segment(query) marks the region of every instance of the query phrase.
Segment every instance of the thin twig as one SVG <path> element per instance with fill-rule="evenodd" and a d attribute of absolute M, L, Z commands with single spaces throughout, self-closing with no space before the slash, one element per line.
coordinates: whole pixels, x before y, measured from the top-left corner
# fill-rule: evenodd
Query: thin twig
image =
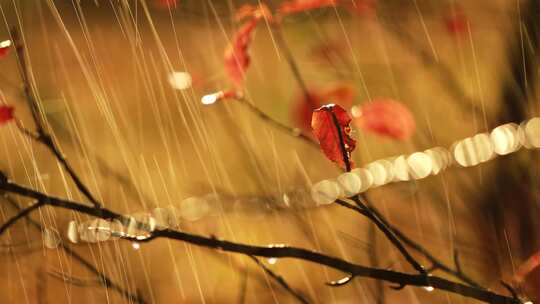
<path fill-rule="evenodd" d="M 446 273 L 450 274 L 464 282 L 472 286 L 480 288 L 480 284 L 479 284 L 459 270 L 455 270 L 440 261 L 435 257 L 427 250 L 419 244 L 414 241 L 407 236 L 396 227 L 390 224 L 375 207 L 371 206 L 369 207 L 371 212 L 377 216 L 401 241 L 412 249 L 423 255 L 432 265 L 431 269 L 434 270 L 438 269 Z M 366 211 L 358 207 L 341 200 L 335 202 L 342 206 L 353 210 L 363 215 L 366 215 Z"/>
<path fill-rule="evenodd" d="M 299 129 L 290 127 L 274 119 L 250 102 L 244 98 L 237 98 L 236 100 L 240 102 L 244 106 L 253 113 L 258 116 L 263 120 L 290 135 L 301 139 L 310 145 L 319 150 L 319 145 L 312 138 L 305 134 Z"/>
<path fill-rule="evenodd" d="M 31 88 L 32 88 L 29 76 L 28 68 L 26 64 L 26 57 L 25 48 L 20 38 L 19 33 L 16 29 L 11 29 L 11 36 L 17 53 L 20 75 L 23 85 L 25 97 L 29 105 L 36 128 L 36 134 L 31 136 L 33 133 L 24 129 L 21 124 L 18 124 L 19 129 L 23 130 L 23 134 L 42 144 L 48 148 L 69 175 L 81 193 L 98 209 L 101 205 L 86 186 L 67 160 L 56 144 L 49 132 L 46 129 L 46 124 L 40 115 L 39 106 Z"/>
<path fill-rule="evenodd" d="M 379 260 L 377 252 L 377 241 L 376 228 L 375 224 L 371 224 L 368 233 L 370 246 L 369 251 L 370 266 L 375 267 L 379 267 Z M 385 300 L 384 286 L 382 281 L 379 280 L 375 282 L 375 296 L 377 304 L 384 304 Z"/>
<path fill-rule="evenodd" d="M 65 245 L 60 241 L 59 247 L 76 261 L 83 265 L 85 268 L 98 277 L 99 281 L 104 287 L 109 288 L 119 293 L 127 299 L 128 301 L 139 304 L 145 304 L 146 302 L 143 298 L 133 294 L 126 290 L 122 287 L 114 282 L 107 276 L 100 271 L 94 266 L 84 258 Z M 5 195 L 4 197 L 7 202 L 14 208 L 22 212 L 25 210 L 20 207 L 17 203 L 8 196 Z M 30 224 L 40 231 L 43 231 L 44 229 L 39 223 L 35 221 L 29 216 L 27 216 L 26 219 Z"/>
<path fill-rule="evenodd" d="M 425 268 L 411 255 L 401 242 L 393 230 L 380 219 L 368 206 L 363 204 L 358 198 L 355 202 L 359 208 L 365 211 L 364 215 L 376 225 L 377 227 L 387 238 L 401 254 L 412 267 L 420 273 L 424 275 L 427 275 Z"/>
<path fill-rule="evenodd" d="M 402 255 L 410 265 L 420 273 L 425 275 L 427 274 L 423 266 L 421 266 L 407 250 L 393 232 L 374 214 L 370 210 L 367 206 L 362 203 L 357 195 L 354 195 L 353 200 L 359 208 L 364 210 L 363 216 L 364 215 L 377 226 L 377 227 L 387 238 Z M 346 148 L 345 143 L 339 122 L 334 112 L 329 109 L 328 111 L 332 118 L 335 130 L 338 135 L 339 142 L 343 160 L 347 172 L 351 171 L 351 167 L 350 154 Z"/>
<path fill-rule="evenodd" d="M 30 206 L 24 209 L 23 209 L 10 219 L 0 226 L 0 235 L 11 226 L 17 222 L 20 219 L 26 216 L 33 211 L 45 205 L 44 204 L 43 202 L 38 201 Z"/>
<path fill-rule="evenodd" d="M 212 237 L 207 237 L 169 229 L 152 231 L 148 237 L 123 237 L 126 239 L 139 242 L 149 242 L 157 238 L 164 238 L 182 241 L 195 245 L 228 252 L 232 252 L 262 257 L 285 258 L 294 258 L 312 262 L 345 272 L 357 277 L 363 277 L 382 280 L 404 286 L 427 286 L 472 298 L 488 303 L 497 304 L 519 304 L 520 300 L 501 295 L 482 288 L 466 285 L 435 276 L 427 276 L 423 274 L 412 274 L 354 264 L 339 258 L 301 248 L 282 245 L 257 246 L 222 240 Z M 125 225 L 129 224 L 129 218 L 106 208 L 96 209 L 74 201 L 58 198 L 9 182 L 5 176 L 0 171 L 0 190 L 41 201 L 47 205 L 77 212 L 108 220 L 116 219 Z M 146 225 L 136 222 L 138 227 L 145 227 Z"/>
<path fill-rule="evenodd" d="M 288 285 L 284 278 L 274 272 L 270 269 L 256 257 L 252 255 L 248 255 L 249 258 L 253 260 L 256 264 L 264 270 L 264 272 L 270 276 L 277 282 L 288 292 L 292 295 L 301 303 L 307 304 L 309 303 L 303 296 Z"/>

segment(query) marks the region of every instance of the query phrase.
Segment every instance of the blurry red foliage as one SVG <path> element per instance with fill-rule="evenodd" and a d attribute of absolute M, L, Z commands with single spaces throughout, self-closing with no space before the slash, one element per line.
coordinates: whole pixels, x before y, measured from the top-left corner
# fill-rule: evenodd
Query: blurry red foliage
<path fill-rule="evenodd" d="M 10 121 L 14 118 L 13 111 L 14 113 L 14 108 L 10 106 L 0 106 L 0 125 L 2 125 Z"/>
<path fill-rule="evenodd" d="M 406 106 L 399 102 L 391 99 L 382 98 L 367 102 L 359 107 L 359 113 L 355 113 L 355 124 L 360 128 L 366 131 L 374 133 L 381 136 L 388 137 L 399 140 L 406 140 L 410 138 L 414 132 L 416 127 L 413 115 Z"/>

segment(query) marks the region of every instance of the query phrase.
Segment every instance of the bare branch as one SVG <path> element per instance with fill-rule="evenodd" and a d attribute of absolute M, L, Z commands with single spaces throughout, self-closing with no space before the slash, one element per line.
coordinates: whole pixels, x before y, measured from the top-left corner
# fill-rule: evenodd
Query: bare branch
<path fill-rule="evenodd" d="M 522 302 L 518 299 L 512 298 L 495 293 L 488 290 L 451 281 L 440 277 L 421 274 L 410 274 L 389 270 L 364 266 L 346 261 L 342 259 L 306 249 L 281 245 L 257 246 L 222 240 L 212 237 L 208 237 L 167 229 L 152 231 L 149 237 L 142 238 L 124 237 L 126 239 L 139 242 L 149 242 L 157 238 L 164 238 L 181 241 L 208 248 L 254 256 L 280 258 L 295 258 L 325 266 L 348 273 L 353 276 L 382 280 L 402 286 L 427 286 L 472 298 L 488 303 L 499 304 L 517 304 Z M 104 219 L 115 219 L 127 225 L 129 221 L 128 217 L 105 208 L 97 209 L 72 201 L 54 197 L 39 192 L 10 182 L 1 173 L 0 178 L 0 190 L 39 200 L 47 205 L 75 211 Z M 145 224 L 137 223 L 138 227 L 145 228 Z"/>
<path fill-rule="evenodd" d="M 260 267 L 279 284 L 288 292 L 292 295 L 300 302 L 305 304 L 309 303 L 302 295 L 290 287 L 283 277 L 280 276 L 275 273 L 254 256 L 253 255 L 249 255 L 247 256 L 251 259 Z"/>

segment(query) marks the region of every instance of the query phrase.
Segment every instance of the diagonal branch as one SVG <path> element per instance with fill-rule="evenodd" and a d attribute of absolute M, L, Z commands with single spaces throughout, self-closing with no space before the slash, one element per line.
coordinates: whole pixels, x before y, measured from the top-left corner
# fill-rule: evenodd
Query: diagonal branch
<path fill-rule="evenodd" d="M 307 304 L 309 303 L 301 294 L 297 292 L 288 285 L 284 278 L 274 272 L 265 265 L 258 259 L 254 256 L 252 255 L 248 255 L 249 258 L 253 260 L 256 264 L 264 270 L 264 272 L 270 276 L 278 283 L 288 292 L 292 295 L 301 303 Z"/>
<path fill-rule="evenodd" d="M 424 274 L 409 274 L 390 270 L 368 267 L 346 261 L 342 259 L 306 249 L 281 245 L 257 246 L 222 240 L 212 237 L 208 237 L 167 229 L 150 232 L 150 237 L 123 237 L 126 239 L 139 242 L 149 242 L 157 238 L 164 238 L 186 242 L 195 245 L 228 252 L 232 252 L 261 257 L 288 258 L 295 258 L 330 267 L 357 277 L 363 277 L 382 280 L 404 286 L 427 286 L 472 298 L 488 303 L 499 304 L 519 304 L 521 300 L 495 293 L 488 290 L 455 282 L 436 276 L 428 276 Z M 47 205 L 75 211 L 104 219 L 115 219 L 127 225 L 129 221 L 128 217 L 105 208 L 97 209 L 76 202 L 55 197 L 9 182 L 3 173 L 0 177 L 0 190 L 39 200 Z M 145 224 L 137 223 L 139 227 L 145 228 Z"/>
<path fill-rule="evenodd" d="M 0 227 L 0 235 L 11 226 L 15 224 L 18 220 L 26 216 L 32 212 L 33 211 L 43 206 L 44 206 L 44 202 L 39 201 L 26 208 L 21 210 L 14 216 L 7 221 L 1 226 Z"/>
<path fill-rule="evenodd" d="M 99 281 L 104 287 L 109 288 L 119 293 L 131 302 L 138 304 L 145 304 L 146 302 L 140 297 L 131 293 L 112 281 L 111 279 L 100 271 L 93 265 L 84 258 L 78 254 L 69 247 L 60 242 L 59 247 L 70 256 L 75 260 L 84 266 L 85 268 L 98 277 Z M 5 200 L 14 208 L 22 212 L 28 209 L 23 209 L 12 199 L 8 196 L 4 196 Z M 43 227 L 39 223 L 35 221 L 29 216 L 27 216 L 26 219 L 29 223 L 37 229 L 43 232 Z"/>
<path fill-rule="evenodd" d="M 440 261 L 435 257 L 427 250 L 413 240 L 407 236 L 396 227 L 391 225 L 379 211 L 375 207 L 371 206 L 367 208 L 369 208 L 371 212 L 379 218 L 401 241 L 405 244 L 424 256 L 433 265 L 432 269 L 434 270 L 438 269 L 451 275 L 472 286 L 479 287 L 480 289 L 480 285 L 461 271 L 461 269 L 455 270 Z M 335 202 L 342 206 L 350 209 L 361 214 L 366 216 L 367 211 L 358 207 L 341 200 Z"/>
<path fill-rule="evenodd" d="M 11 29 L 11 35 L 17 54 L 20 76 L 23 83 L 24 92 L 26 100 L 31 110 L 33 120 L 36 126 L 36 135 L 30 136 L 33 133 L 27 130 L 23 129 L 21 124 L 16 124 L 23 133 L 28 136 L 47 147 L 54 156 L 59 162 L 69 175 L 79 190 L 96 208 L 100 208 L 100 204 L 87 187 L 64 156 L 50 134 L 46 129 L 46 125 L 40 113 L 39 105 L 33 92 L 29 76 L 28 68 L 26 62 L 26 57 L 25 48 L 21 40 L 19 33 L 16 29 Z"/>

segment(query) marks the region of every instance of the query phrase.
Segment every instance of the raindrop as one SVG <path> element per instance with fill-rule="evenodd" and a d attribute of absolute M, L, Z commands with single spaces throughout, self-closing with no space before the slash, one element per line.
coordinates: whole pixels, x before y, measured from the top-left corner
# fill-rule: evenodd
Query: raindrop
<path fill-rule="evenodd" d="M 424 286 L 426 287 L 422 287 L 427 291 L 430 292 L 434 291 L 434 287 L 430 286 Z"/>
<path fill-rule="evenodd" d="M 209 207 L 208 203 L 204 199 L 197 197 L 191 197 L 183 200 L 179 205 L 178 210 L 181 217 L 186 220 L 191 221 L 195 221 L 200 219 L 207 215 L 209 211 Z"/>
<path fill-rule="evenodd" d="M 367 190 L 372 186 L 373 182 L 373 176 L 370 171 L 364 168 L 357 168 L 350 171 L 360 177 L 361 183 L 361 187 L 359 191 L 359 192 L 363 192 Z"/>
<path fill-rule="evenodd" d="M 76 221 L 70 221 L 68 225 L 67 232 L 67 238 L 73 243 L 78 243 L 79 239 L 78 230 L 78 225 Z"/>
<path fill-rule="evenodd" d="M 277 260 L 278 259 L 273 257 L 268 259 L 268 263 L 272 265 L 276 264 Z"/>
<path fill-rule="evenodd" d="M 341 194 L 341 190 L 337 182 L 330 180 L 323 180 L 313 185 L 311 190 L 311 194 L 313 199 L 317 205 L 324 205 L 333 203 Z"/>
<path fill-rule="evenodd" d="M 45 228 L 42 233 L 42 235 L 45 247 L 49 249 L 56 249 L 60 243 L 61 239 L 59 234 L 57 230 L 53 228 Z"/>
<path fill-rule="evenodd" d="M 190 88 L 192 84 L 192 78 L 190 74 L 186 72 L 177 72 L 175 71 L 170 74 L 168 78 L 169 82 L 174 89 L 180 90 L 184 90 Z"/>
<path fill-rule="evenodd" d="M 387 176 L 386 169 L 382 164 L 377 162 L 374 162 L 367 165 L 366 164 L 366 169 L 370 172 L 373 178 L 372 186 L 380 186 L 384 184 L 387 179 Z"/>
<path fill-rule="evenodd" d="M 425 153 L 421 152 L 417 152 L 412 154 L 407 157 L 407 162 L 409 166 L 409 172 L 413 178 L 417 179 L 421 179 L 427 177 L 432 171 L 432 158 Z"/>
<path fill-rule="evenodd" d="M 350 197 L 359 193 L 362 186 L 362 182 L 359 176 L 355 174 L 350 172 L 347 172 L 342 174 L 336 179 L 341 187 L 342 192 L 343 190 L 343 195 L 347 197 Z"/>
<path fill-rule="evenodd" d="M 159 208 L 155 208 L 152 212 L 152 215 L 155 220 L 155 223 L 156 229 L 161 230 L 167 229 L 167 228 L 171 227 L 173 220 L 171 219 L 173 216 L 170 209 L 158 207 Z"/>

